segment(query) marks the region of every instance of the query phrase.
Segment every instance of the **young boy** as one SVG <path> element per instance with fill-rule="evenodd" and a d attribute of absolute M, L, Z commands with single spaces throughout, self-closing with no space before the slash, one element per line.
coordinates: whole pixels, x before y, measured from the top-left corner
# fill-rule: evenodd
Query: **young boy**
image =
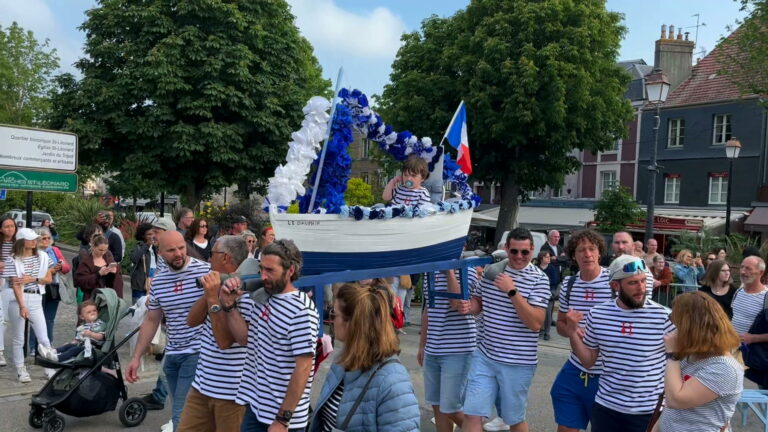
<path fill-rule="evenodd" d="M 426 161 L 417 155 L 410 155 L 403 164 L 402 171 L 402 175 L 394 178 L 387 184 L 383 192 L 383 199 L 391 204 L 416 205 L 426 204 L 430 202 L 430 195 L 427 189 L 422 186 L 422 182 L 429 176 L 428 167 Z"/>
<path fill-rule="evenodd" d="M 77 327 L 75 339 L 70 343 L 57 348 L 44 358 L 50 360 L 60 362 L 64 362 L 77 356 L 86 349 L 86 345 L 102 345 L 105 337 L 105 323 L 99 319 L 96 304 L 90 300 L 85 300 L 78 307 L 78 315 L 82 324 Z"/>

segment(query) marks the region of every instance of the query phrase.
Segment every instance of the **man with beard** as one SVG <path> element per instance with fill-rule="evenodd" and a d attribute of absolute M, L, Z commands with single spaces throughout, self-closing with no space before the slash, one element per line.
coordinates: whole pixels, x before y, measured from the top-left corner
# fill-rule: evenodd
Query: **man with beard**
<path fill-rule="evenodd" d="M 765 297 L 768 291 L 761 281 L 766 269 L 765 261 L 758 256 L 749 256 L 743 259 L 740 269 L 740 278 L 743 286 L 735 292 L 731 306 L 733 312 L 732 323 L 744 346 L 755 343 L 763 343 L 768 342 L 768 334 L 749 334 L 750 329 L 758 314 L 763 310 Z M 768 371 L 760 371 L 750 367 L 745 373 L 745 377 L 756 383 L 762 388 L 768 387 Z"/>
<path fill-rule="evenodd" d="M 246 359 L 237 393 L 236 401 L 247 406 L 241 428 L 242 432 L 265 431 L 275 432 L 304 430 L 309 420 L 310 391 L 313 378 L 313 362 L 318 332 L 318 316 L 314 304 L 307 294 L 296 289 L 291 282 L 298 280 L 301 264 L 301 253 L 291 240 L 277 240 L 263 248 L 259 265 L 265 290 L 268 296 L 264 303 L 256 303 L 250 313 L 243 316 L 236 308 L 226 315 L 227 327 L 213 333 L 220 345 L 231 335 L 236 342 L 247 347 Z M 238 279 L 232 278 L 223 286 L 220 298 L 222 304 L 231 305 L 240 294 Z"/>
<path fill-rule="evenodd" d="M 141 356 L 146 352 L 164 316 L 166 320 L 167 340 L 163 369 L 168 383 L 169 391 L 173 401 L 172 418 L 174 430 L 178 427 L 181 414 L 187 394 L 194 378 L 199 354 L 203 327 L 188 327 L 186 320 L 191 307 L 203 294 L 203 290 L 197 286 L 196 280 L 210 272 L 210 265 L 186 255 L 186 243 L 182 235 L 176 231 L 166 231 L 159 236 L 159 253 L 166 262 L 168 269 L 156 275 L 152 280 L 149 297 L 148 311 L 141 326 L 135 351 L 126 373 L 126 379 L 132 383 L 139 379 L 138 370 Z"/>
<path fill-rule="evenodd" d="M 567 331 L 573 352 L 585 368 L 592 368 L 601 358 L 603 369 L 591 414 L 591 431 L 596 432 L 645 432 L 664 384 L 665 354 L 664 335 L 673 331 L 674 327 L 663 307 L 647 299 L 645 281 L 646 277 L 644 260 L 623 254 L 609 266 L 610 286 L 618 293 L 618 298 L 593 307 L 590 311 L 584 329 L 578 328 L 583 314 L 576 312 L 567 313 Z"/>
<path fill-rule="evenodd" d="M 95 221 L 102 228 L 104 235 L 108 241 L 108 248 L 116 262 L 120 263 L 122 261 L 124 249 L 122 235 L 118 235 L 115 231 L 113 225 L 113 213 L 109 211 L 102 211 L 97 214 Z"/>

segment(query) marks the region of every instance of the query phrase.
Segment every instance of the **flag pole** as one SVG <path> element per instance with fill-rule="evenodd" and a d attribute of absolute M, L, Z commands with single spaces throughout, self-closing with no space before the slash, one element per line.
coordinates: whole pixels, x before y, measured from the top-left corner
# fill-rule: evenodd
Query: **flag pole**
<path fill-rule="evenodd" d="M 440 142 L 439 145 L 442 145 L 443 141 L 445 141 L 450 130 L 458 115 L 460 111 L 462 106 L 464 105 L 464 101 L 462 100 L 456 110 L 447 128 L 445 133 Z"/>
<path fill-rule="evenodd" d="M 319 184 L 323 169 L 324 162 L 327 150 L 327 146 L 332 130 L 332 126 L 336 109 L 337 101 L 343 75 L 343 67 L 340 67 L 337 77 L 336 85 L 332 101 L 330 116 L 327 127 L 326 136 L 323 145 L 319 162 L 317 169 L 313 188 L 307 213 L 312 213 Z"/>

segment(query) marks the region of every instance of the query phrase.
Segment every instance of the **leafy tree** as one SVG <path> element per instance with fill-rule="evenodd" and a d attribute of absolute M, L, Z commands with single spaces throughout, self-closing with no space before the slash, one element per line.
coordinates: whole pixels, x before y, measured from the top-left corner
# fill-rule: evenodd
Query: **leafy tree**
<path fill-rule="evenodd" d="M 737 21 L 738 28 L 732 34 L 722 38 L 718 58 L 722 66 L 721 73 L 729 75 L 744 94 L 761 95 L 768 94 L 768 34 L 766 30 L 768 26 L 768 0 L 740 0 L 742 5 L 741 10 L 749 12 L 747 18 L 742 21 Z M 768 106 L 763 99 L 764 106 Z"/>
<path fill-rule="evenodd" d="M 49 43 L 47 39 L 42 43 L 38 42 L 31 31 L 25 31 L 14 21 L 10 27 L 4 29 L 0 25 L 0 123 L 31 126 L 37 124 L 47 107 L 47 94 L 51 86 L 50 80 L 53 72 L 58 66 L 58 59 L 55 49 L 49 48 Z"/>
<path fill-rule="evenodd" d="M 634 223 L 643 218 L 645 214 L 629 192 L 628 188 L 621 186 L 604 192 L 602 198 L 595 204 L 595 219 L 601 232 L 608 233 L 613 233 L 619 231 L 624 230 L 627 224 Z"/>
<path fill-rule="evenodd" d="M 354 177 L 349 179 L 346 191 L 344 195 L 345 203 L 350 206 L 356 205 L 365 206 L 371 206 L 376 202 L 372 191 L 372 187 L 359 178 Z"/>
<path fill-rule="evenodd" d="M 441 137 L 461 99 L 466 102 L 469 120 L 469 138 L 475 177 L 485 182 L 498 182 L 502 187 L 502 200 L 496 232 L 500 235 L 511 227 L 517 216 L 519 200 L 528 191 L 561 186 L 565 176 L 579 168 L 579 162 L 572 154 L 573 150 L 601 151 L 610 148 L 615 140 L 626 134 L 626 122 L 631 119 L 631 106 L 623 97 L 629 78 L 615 63 L 624 29 L 620 24 L 621 14 L 606 11 L 604 0 L 475 0 L 465 9 L 448 18 L 431 17 L 423 22 L 421 31 L 402 36 L 403 44 L 392 67 L 391 84 L 385 86 L 380 103 L 386 119 L 398 129 L 408 129 L 420 135 Z"/>
<path fill-rule="evenodd" d="M 322 76 L 310 44 L 299 33 L 286 1 L 189 0 L 185 1 L 147 0 L 140 2 L 125 0 L 100 0 L 81 28 L 86 34 L 85 52 L 89 56 L 76 63 L 84 78 L 78 82 L 62 77 L 54 126 L 65 127 L 80 134 L 82 163 L 120 173 L 116 178 L 123 183 L 145 178 L 152 183 L 144 186 L 181 194 L 185 204 L 194 208 L 205 195 L 235 183 L 260 186 L 284 157 L 291 130 L 298 129 L 302 116 L 301 109 L 311 95 L 326 92 L 329 84 Z"/>

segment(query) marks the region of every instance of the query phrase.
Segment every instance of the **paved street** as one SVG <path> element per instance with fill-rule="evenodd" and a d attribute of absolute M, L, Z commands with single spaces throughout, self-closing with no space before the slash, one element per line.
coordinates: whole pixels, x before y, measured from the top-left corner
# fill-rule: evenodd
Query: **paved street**
<path fill-rule="evenodd" d="M 549 393 L 552 381 L 569 354 L 567 340 L 556 335 L 553 328 L 553 340 L 542 342 L 539 351 L 539 364 L 530 393 L 528 416 L 531 431 L 553 431 L 557 428 L 554 423 Z M 4 432 L 27 431 L 33 430 L 26 424 L 31 394 L 39 389 L 45 383 L 42 368 L 35 366 L 28 366 L 34 381 L 28 384 L 19 384 L 12 366 L 0 368 L 0 431 Z M 406 328 L 407 335 L 401 336 L 402 362 L 409 370 L 419 400 L 423 402 L 423 377 L 416 361 L 420 325 L 416 324 Z M 78 419 L 66 416 L 67 431 L 93 431 L 106 432 L 124 429 L 118 419 L 117 412 L 109 412 L 93 418 Z M 71 337 L 75 324 L 75 307 L 62 304 L 57 315 L 54 339 L 54 344 L 63 344 Z M 141 382 L 128 386 L 129 397 L 144 395 L 153 388 L 157 372 L 157 361 L 148 357 L 146 361 L 146 369 L 141 375 Z M 164 411 L 151 411 L 143 424 L 135 430 L 156 431 L 171 417 L 168 403 Z M 734 431 L 758 431 L 762 429 L 754 414 L 750 414 L 747 427 L 740 427 L 740 415 L 734 416 Z M 313 400 L 317 398 L 331 361 L 327 359 L 320 369 L 313 390 Z M 434 425 L 430 424 L 431 408 L 422 403 L 422 431 L 434 431 Z M 124 335 L 131 329 L 127 319 L 120 324 L 118 338 Z M 128 345 L 120 350 L 123 369 L 128 365 Z M 418 305 L 414 305 L 411 312 L 411 322 L 419 323 Z M 10 352 L 10 339 L 5 337 L 6 353 Z M 751 382 L 747 382 L 747 387 L 756 388 Z M 68 258 L 73 254 L 64 251 Z"/>

